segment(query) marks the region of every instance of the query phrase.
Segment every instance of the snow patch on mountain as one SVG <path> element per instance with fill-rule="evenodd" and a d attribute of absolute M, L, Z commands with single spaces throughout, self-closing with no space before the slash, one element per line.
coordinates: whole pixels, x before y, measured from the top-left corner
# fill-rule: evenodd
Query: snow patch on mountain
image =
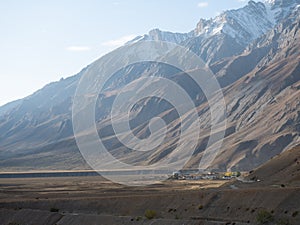
<path fill-rule="evenodd" d="M 244 45 L 248 44 L 274 27 L 275 23 L 274 16 L 270 10 L 261 2 L 256 3 L 253 1 L 249 1 L 248 5 L 242 8 L 236 10 L 232 10 L 226 11 L 221 14 L 213 19 L 209 20 L 200 20 L 195 30 L 195 34 L 198 36 L 211 36 L 215 35 L 219 33 L 224 33 L 237 40 L 237 42 Z"/>
<path fill-rule="evenodd" d="M 174 43 L 179 44 L 188 39 L 192 37 L 193 37 L 193 35 L 190 31 L 190 33 L 174 33 L 166 31 L 162 31 L 158 29 L 154 29 L 149 32 L 149 33 L 142 36 L 139 36 L 134 39 L 133 40 L 128 42 L 127 44 L 131 44 L 136 42 L 139 41 L 144 41 L 148 40 L 157 41 L 163 41 L 170 42 Z"/>
<path fill-rule="evenodd" d="M 298 4 L 300 4 L 300 0 L 265 0 L 262 2 L 257 2 L 250 0 L 246 6 L 238 9 L 225 11 L 214 18 L 208 20 L 204 19 L 200 19 L 195 29 L 188 33 L 174 33 L 157 29 L 151 30 L 147 35 L 139 36 L 126 44 L 134 43 L 138 41 L 148 40 L 172 42 L 178 44 L 185 43 L 192 38 L 198 37 L 205 38 L 209 38 L 220 35 L 227 35 L 235 40 L 240 46 L 246 46 L 270 30 L 274 28 L 277 23 L 289 15 Z"/>
<path fill-rule="evenodd" d="M 267 0 L 263 1 L 263 3 L 271 5 L 275 4 L 276 0 Z"/>

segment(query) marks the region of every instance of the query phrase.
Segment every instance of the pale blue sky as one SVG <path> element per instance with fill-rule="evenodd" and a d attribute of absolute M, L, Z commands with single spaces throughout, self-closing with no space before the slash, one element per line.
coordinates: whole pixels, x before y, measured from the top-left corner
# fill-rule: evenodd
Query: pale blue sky
<path fill-rule="evenodd" d="M 117 47 L 135 36 L 143 34 L 154 28 L 177 32 L 187 32 L 194 29 L 200 18 L 209 18 L 224 10 L 241 7 L 246 4 L 243 0 L 114 0 L 25 0 L 2 0 L 0 4 L 0 76 L 0 105 L 19 98 L 25 97 L 50 82 L 58 80 L 62 77 L 67 77 L 75 74 L 87 65 L 107 52 Z"/>

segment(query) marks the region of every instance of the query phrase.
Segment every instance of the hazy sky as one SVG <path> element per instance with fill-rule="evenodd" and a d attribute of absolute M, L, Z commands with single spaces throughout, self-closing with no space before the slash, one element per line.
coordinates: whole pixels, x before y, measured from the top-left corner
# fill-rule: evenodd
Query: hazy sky
<path fill-rule="evenodd" d="M 143 34 L 154 28 L 177 32 L 188 32 L 194 29 L 199 19 L 213 17 L 224 10 L 241 7 L 246 4 L 243 0 L 118 0 L 42 0 L 9 0 L 0 2 L 0 91 L 0 105 L 16 99 L 24 97 L 43 87 L 47 83 L 58 80 L 62 77 L 67 77 L 73 75 L 102 55 L 138 35 Z"/>

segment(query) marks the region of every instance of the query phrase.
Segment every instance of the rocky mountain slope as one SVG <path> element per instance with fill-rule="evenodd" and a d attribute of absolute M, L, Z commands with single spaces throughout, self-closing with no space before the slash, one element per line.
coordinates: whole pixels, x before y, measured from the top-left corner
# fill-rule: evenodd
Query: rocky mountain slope
<path fill-rule="evenodd" d="M 174 42 L 187 47 L 199 55 L 209 64 L 223 88 L 227 105 L 228 124 L 222 149 L 211 168 L 222 170 L 230 169 L 249 170 L 260 165 L 275 155 L 298 144 L 299 143 L 300 123 L 300 86 L 299 45 L 300 41 L 298 0 L 283 1 L 278 0 L 265 4 L 250 1 L 244 8 L 225 12 L 214 19 L 200 21 L 195 30 L 187 34 L 176 34 L 154 30 L 147 35 L 135 39 L 131 43 L 144 40 L 162 40 Z M 73 98 L 79 79 L 87 69 L 83 69 L 78 75 L 50 84 L 28 97 L 0 108 L 0 170 L 45 169 L 76 169 L 88 168 L 78 150 L 73 136 L 71 110 Z M 134 154 L 128 153 L 128 149 L 121 145 L 111 131 L 110 122 L 107 117 L 116 92 L 131 81 L 150 74 L 166 77 L 180 84 L 195 101 L 201 118 L 207 118 L 200 121 L 203 132 L 196 150 L 188 166 L 197 167 L 205 149 L 210 129 L 208 104 L 201 91 L 188 80 L 185 75 L 176 69 L 157 64 L 145 63 L 141 65 L 132 65 L 118 72 L 107 85 L 107 92 L 99 99 L 96 117 L 100 132 L 112 154 L 121 160 L 132 163 L 140 164 L 143 156 L 142 164 L 150 164 L 164 158 L 176 145 L 179 121 L 173 108 L 164 102 L 148 98 L 142 105 L 145 109 L 137 108 L 137 118 L 133 122 L 136 135 L 142 138 L 148 135 L 147 122 L 152 116 L 162 116 L 174 128 L 170 134 L 170 138 L 153 153 Z"/>
<path fill-rule="evenodd" d="M 221 84 L 224 88 L 225 99 L 227 104 L 227 112 L 228 124 L 222 150 L 211 167 L 220 170 L 230 169 L 235 170 L 251 170 L 284 150 L 292 147 L 299 142 L 299 111 L 300 99 L 299 84 L 300 75 L 299 58 L 300 54 L 299 49 L 299 11 L 295 11 L 273 30 L 256 41 L 241 55 L 227 59 L 212 65 Z M 136 164 L 141 157 L 146 158 L 148 164 L 159 161 L 169 148 L 175 148 L 176 130 L 169 136 L 173 137 L 163 145 L 153 154 L 119 154 L 128 150 L 116 140 L 111 129 L 109 121 L 104 121 L 102 125 L 107 131 L 102 133 L 110 144 L 111 149 L 120 160 Z M 206 147 L 210 126 L 210 119 L 202 119 L 200 127 L 205 130 L 204 134 L 200 139 L 196 153 L 189 163 L 190 167 L 197 167 L 202 156 L 202 152 Z M 210 114 L 207 104 L 204 100 L 199 105 L 198 111 L 201 112 L 201 118 L 209 118 Z M 167 119 L 174 117 L 172 110 L 166 110 L 161 114 Z M 172 119 L 172 126 L 176 127 L 180 125 L 180 119 Z M 144 102 L 144 107 L 150 111 L 153 102 Z M 141 131 L 141 138 L 146 131 L 144 123 L 137 130 Z M 188 80 L 183 79 L 180 84 L 188 87 L 190 83 Z M 176 80 L 185 75 L 180 74 L 175 75 Z M 117 148 L 111 146 L 119 146 Z"/>
<path fill-rule="evenodd" d="M 260 180 L 260 182 L 252 185 L 259 186 L 277 185 L 283 187 L 300 186 L 299 179 L 300 181 L 300 145 L 290 150 L 286 151 L 279 155 L 274 157 L 266 163 L 261 166 L 251 173 L 246 179 L 253 180 Z"/>

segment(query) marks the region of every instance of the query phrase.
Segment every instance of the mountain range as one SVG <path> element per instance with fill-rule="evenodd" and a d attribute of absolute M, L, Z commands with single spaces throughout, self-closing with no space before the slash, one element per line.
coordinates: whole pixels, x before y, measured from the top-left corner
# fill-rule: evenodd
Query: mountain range
<path fill-rule="evenodd" d="M 272 0 L 263 2 L 249 1 L 245 7 L 239 9 L 226 11 L 212 19 L 199 21 L 195 29 L 187 33 L 175 33 L 162 31 L 155 29 L 143 36 L 139 36 L 126 44 L 128 45 L 147 40 L 152 40 L 172 42 L 187 48 L 202 58 L 214 73 L 222 87 L 227 107 L 227 126 L 221 151 L 210 166 L 211 170 L 250 170 L 259 166 L 276 155 L 296 146 L 300 143 L 300 6 L 300 0 Z M 79 73 L 73 76 L 47 85 L 33 94 L 25 98 L 0 107 L 0 169 L 4 171 L 64 169 L 89 169 L 76 145 L 72 127 L 72 107 L 73 99 L 79 80 L 91 66 L 87 66 Z M 166 140 L 153 152 L 133 153 L 119 142 L 112 130 L 109 114 L 112 103 L 119 90 L 131 82 L 149 74 L 170 79 L 180 85 L 191 97 L 197 107 L 202 130 L 198 145 L 192 157 L 186 166 L 196 168 L 204 154 L 210 132 L 210 117 L 209 106 L 203 93 L 182 71 L 157 63 L 146 63 L 131 65 L 117 72 L 106 85 L 106 89 L 98 99 L 96 111 L 96 119 L 100 137 L 105 139 L 106 146 L 115 157 L 125 162 L 141 165 L 148 165 L 163 159 L 176 147 L 180 128 L 180 119 L 170 104 L 154 98 L 146 99 L 135 108 L 136 117 L 131 121 L 134 132 L 139 138 L 145 138 L 149 133 L 147 126 L 151 117 L 160 116 L 172 127 Z"/>

